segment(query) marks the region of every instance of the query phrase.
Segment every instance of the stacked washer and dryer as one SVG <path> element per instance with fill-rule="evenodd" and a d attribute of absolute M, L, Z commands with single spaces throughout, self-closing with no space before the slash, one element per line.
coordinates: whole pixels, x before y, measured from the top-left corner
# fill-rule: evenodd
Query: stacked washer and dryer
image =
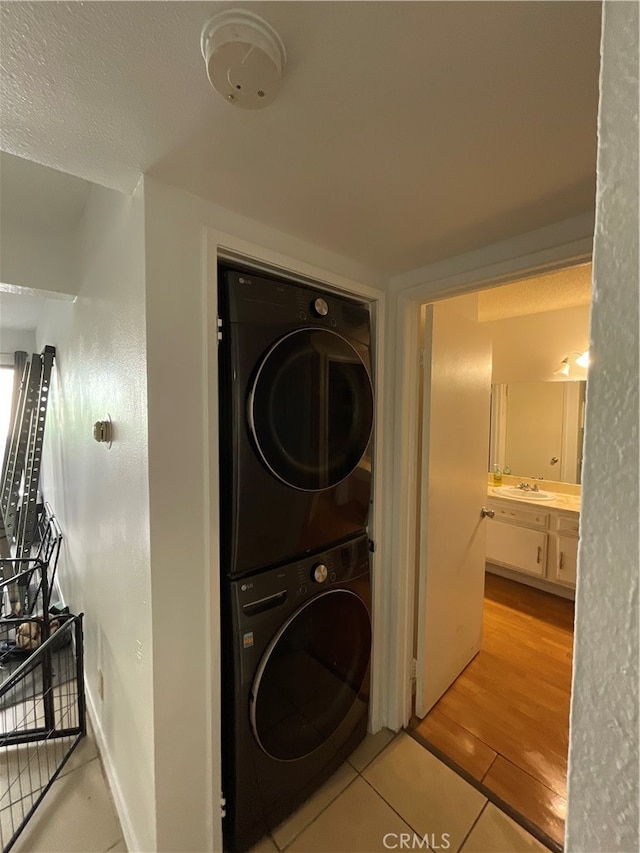
<path fill-rule="evenodd" d="M 311 287 L 228 265 L 219 266 L 220 342 L 219 346 L 222 594 L 223 728 L 223 785 L 227 811 L 223 824 L 226 850 L 241 853 L 281 822 L 334 772 L 367 733 L 371 639 L 371 594 L 367 524 L 371 493 L 371 439 L 374 414 L 369 313 L 367 305 Z"/>

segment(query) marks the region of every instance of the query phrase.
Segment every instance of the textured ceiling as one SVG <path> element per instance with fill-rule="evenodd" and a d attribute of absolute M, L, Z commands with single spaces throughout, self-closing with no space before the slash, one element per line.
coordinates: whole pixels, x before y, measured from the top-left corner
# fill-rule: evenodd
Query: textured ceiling
<path fill-rule="evenodd" d="M 592 265 L 588 263 L 570 267 L 556 272 L 515 281 L 505 285 L 478 293 L 478 322 L 490 322 L 510 318 L 590 305 L 591 301 L 592 273 Z"/>
<path fill-rule="evenodd" d="M 14 154 L 108 186 L 131 191 L 141 173 L 148 172 L 217 203 L 393 275 L 585 212 L 594 206 L 599 52 L 600 4 L 595 2 L 364 2 L 158 3 L 152 2 L 32 3 L 2 3 L 0 147 Z M 288 64 L 279 99 L 264 111 L 242 111 L 227 104 L 209 88 L 199 47 L 201 26 L 218 9 L 231 5 L 254 9 L 276 27 L 286 44 Z"/>

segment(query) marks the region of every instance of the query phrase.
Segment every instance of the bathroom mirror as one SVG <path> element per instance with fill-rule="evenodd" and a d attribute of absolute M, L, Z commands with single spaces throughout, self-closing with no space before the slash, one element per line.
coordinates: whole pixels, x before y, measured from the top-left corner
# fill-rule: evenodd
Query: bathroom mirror
<path fill-rule="evenodd" d="M 492 385 L 489 472 L 497 464 L 503 471 L 506 465 L 514 476 L 525 478 L 536 478 L 580 484 L 581 478 L 586 381 L 541 381 Z"/>

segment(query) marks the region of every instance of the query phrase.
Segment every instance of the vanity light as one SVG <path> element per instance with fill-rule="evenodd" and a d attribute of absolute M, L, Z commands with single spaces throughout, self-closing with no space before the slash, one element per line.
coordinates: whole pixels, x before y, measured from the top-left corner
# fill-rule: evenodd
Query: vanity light
<path fill-rule="evenodd" d="M 554 371 L 554 375 L 561 375 L 568 376 L 570 371 L 569 358 L 567 357 L 562 360 L 560 368 Z"/>
<path fill-rule="evenodd" d="M 569 376 L 573 356 L 579 356 L 573 360 L 573 363 L 583 368 L 588 368 L 589 364 L 589 349 L 583 352 L 575 351 L 570 352 L 568 356 L 563 359 L 559 368 L 555 370 L 553 375 L 560 375 Z"/>

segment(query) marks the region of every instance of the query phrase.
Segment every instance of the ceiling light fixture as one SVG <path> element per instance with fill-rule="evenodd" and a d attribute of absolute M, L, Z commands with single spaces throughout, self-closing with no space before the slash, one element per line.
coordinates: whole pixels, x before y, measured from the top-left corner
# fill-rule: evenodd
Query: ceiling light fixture
<path fill-rule="evenodd" d="M 583 352 L 575 351 L 570 352 L 561 362 L 561 366 L 556 370 L 555 370 L 553 375 L 560 375 L 569 376 L 572 358 L 574 356 L 578 356 L 578 358 L 573 359 L 573 363 L 583 368 L 588 368 L 589 364 L 589 349 Z"/>
<path fill-rule="evenodd" d="M 286 61 L 285 48 L 279 35 L 267 22 L 257 15 L 242 9 L 231 9 L 219 13 L 206 23 L 201 33 L 201 49 L 206 65 L 208 78 L 213 88 L 230 104 L 247 109 L 260 109 L 272 103 L 278 93 Z"/>

